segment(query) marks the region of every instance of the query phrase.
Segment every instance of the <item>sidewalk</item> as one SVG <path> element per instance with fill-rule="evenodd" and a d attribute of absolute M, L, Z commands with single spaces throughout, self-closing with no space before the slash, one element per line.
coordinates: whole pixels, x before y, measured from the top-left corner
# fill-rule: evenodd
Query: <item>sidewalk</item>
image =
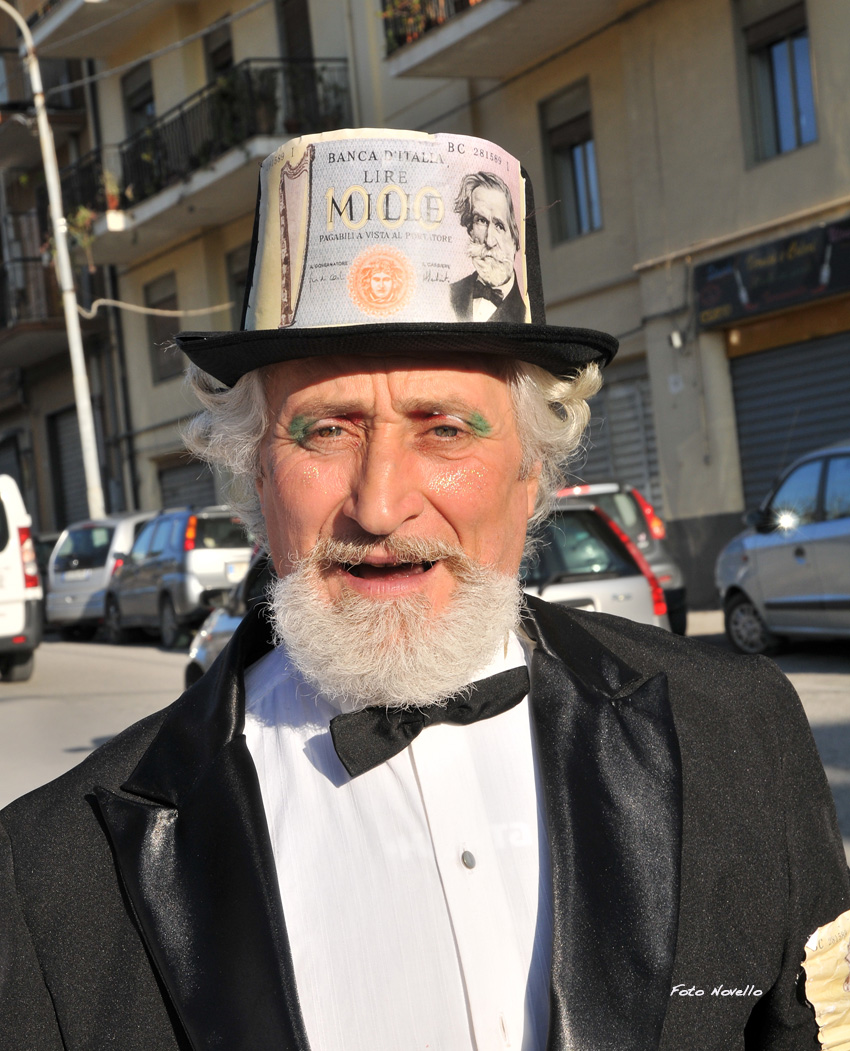
<path fill-rule="evenodd" d="M 706 611 L 689 611 L 687 619 L 687 636 L 701 637 L 705 641 L 716 642 L 729 648 L 725 638 L 723 612 L 719 610 L 708 610 Z"/>

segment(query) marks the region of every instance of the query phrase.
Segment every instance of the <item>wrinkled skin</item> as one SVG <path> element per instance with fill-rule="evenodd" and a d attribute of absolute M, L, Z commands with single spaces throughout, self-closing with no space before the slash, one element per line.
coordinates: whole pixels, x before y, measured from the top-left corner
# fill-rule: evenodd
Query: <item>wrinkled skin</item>
<path fill-rule="evenodd" d="M 516 575 L 522 555 L 528 518 L 533 513 L 539 471 L 521 477 L 522 453 L 508 385 L 492 371 L 488 357 L 467 355 L 459 366 L 454 359 L 331 357 L 282 363 L 270 369 L 265 380 L 271 420 L 261 445 L 261 475 L 257 484 L 275 566 L 282 576 L 322 538 L 374 539 L 374 547 L 361 566 L 331 565 L 322 574 L 327 600 L 336 601 L 347 587 L 374 600 L 419 593 L 427 596 L 436 614 L 448 605 L 455 583 L 449 562 L 397 564 L 380 542 L 386 536 L 437 538 L 459 546 L 473 559 L 509 575 Z"/>

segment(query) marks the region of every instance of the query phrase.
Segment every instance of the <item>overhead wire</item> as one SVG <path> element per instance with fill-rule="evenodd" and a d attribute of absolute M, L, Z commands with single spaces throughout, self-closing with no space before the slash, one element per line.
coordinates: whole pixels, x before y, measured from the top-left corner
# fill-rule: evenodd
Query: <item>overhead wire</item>
<path fill-rule="evenodd" d="M 57 41 L 49 41 L 39 46 L 39 51 L 43 52 L 54 50 L 58 47 L 64 47 L 76 40 L 89 35 L 94 31 L 98 31 L 122 19 L 153 2 L 153 0 L 140 0 L 135 5 L 110 16 L 96 23 Z"/>
<path fill-rule="evenodd" d="M 134 69 L 143 62 L 152 60 L 185 46 L 189 43 L 208 35 L 212 27 L 208 26 L 155 51 L 139 56 L 128 62 L 97 73 L 55 86 L 45 91 L 45 96 L 64 92 L 74 88 L 112 78 Z M 216 27 L 233 22 L 272 2 L 272 0 L 256 0 L 245 8 L 231 15 L 227 15 L 215 23 Z M 66 41 L 58 41 L 55 46 L 60 48 Z"/>
<path fill-rule="evenodd" d="M 93 319 L 101 306 L 112 306 L 135 313 L 169 317 L 192 317 L 225 311 L 233 307 L 234 301 L 201 308 L 182 309 L 171 309 L 148 307 L 108 298 L 98 298 L 92 302 L 91 307 L 87 309 L 78 304 L 77 308 L 79 313 L 85 318 L 89 320 Z"/>

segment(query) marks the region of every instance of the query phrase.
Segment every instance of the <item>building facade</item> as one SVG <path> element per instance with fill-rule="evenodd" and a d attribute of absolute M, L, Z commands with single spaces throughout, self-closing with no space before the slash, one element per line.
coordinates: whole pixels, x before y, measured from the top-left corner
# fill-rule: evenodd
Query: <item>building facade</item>
<path fill-rule="evenodd" d="M 380 19 L 367 1 L 355 41 L 356 67 L 363 70 L 376 50 L 382 54 L 379 71 L 359 89 L 365 122 L 469 133 L 496 141 L 522 160 L 534 187 L 549 322 L 603 328 L 619 336 L 622 347 L 596 403 L 586 460 L 575 467 L 576 480 L 624 479 L 641 489 L 662 509 L 697 605 L 714 602 L 712 571 L 716 552 L 741 526 L 741 514 L 763 498 L 773 477 L 797 455 L 850 434 L 850 324 L 846 219 L 850 214 L 850 145 L 844 112 L 850 77 L 843 46 L 850 37 L 850 8 L 823 0 L 577 0 L 569 5 L 557 0 L 383 0 Z"/>
<path fill-rule="evenodd" d="M 850 74 L 843 47 L 850 34 L 850 9 L 826 0 L 456 0 L 290 0 L 133 3 L 129 0 L 21 2 L 43 59 L 77 64 L 83 78 L 83 125 L 63 139 L 66 213 L 90 219 L 85 245 L 95 272 L 81 266 L 81 280 L 148 313 L 105 308 L 87 336 L 110 506 L 142 507 L 219 499 L 220 482 L 180 452 L 179 424 L 194 410 L 181 384 L 182 361 L 169 342 L 174 330 L 238 327 L 259 161 L 288 135 L 355 124 L 465 133 L 492 139 L 521 159 L 534 187 L 548 320 L 553 323 L 601 328 L 618 335 L 622 347 L 596 403 L 586 456 L 574 469 L 575 481 L 615 477 L 636 485 L 662 510 L 697 606 L 713 603 L 713 556 L 794 456 L 847 435 L 845 406 L 850 395 L 850 142 L 843 113 Z M 63 525 L 60 480 L 70 384 L 58 361 L 34 363 L 21 335 L 4 351 L 0 333 L 0 424 L 0 459 L 19 428 L 41 413 L 55 421 L 28 425 L 45 450 L 42 527 Z M 15 368 L 42 384 L 37 399 L 15 381 Z M 54 325 L 49 346 L 60 347 L 63 332 Z M 13 197 L 22 186 L 6 173 Z"/>
<path fill-rule="evenodd" d="M 107 510 L 218 503 L 222 480 L 184 454 L 180 429 L 197 407 L 183 386 L 184 359 L 171 342 L 176 330 L 238 327 L 247 268 L 259 164 L 285 137 L 351 124 L 353 117 L 346 54 L 346 23 L 330 17 L 314 41 L 311 24 L 323 25 L 319 3 L 311 21 L 307 0 L 211 0 L 185 3 L 70 0 L 36 3 L 20 0 L 18 8 L 29 21 L 42 65 L 62 62 L 80 100 L 80 129 L 59 146 L 63 202 L 80 264 L 78 291 L 83 306 L 97 305 L 88 354 Z M 34 444 L 38 414 L 57 418 L 43 427 L 48 437 L 26 497 L 41 530 L 57 529 L 87 513 L 62 311 L 48 315 L 55 349 L 37 392 L 31 386 L 35 366 L 30 347 L 19 334 L 0 360 L 26 376 L 32 396 L 9 420 L 9 435 L 18 419 Z M 45 201 L 38 207 L 33 202 L 33 243 L 48 239 Z M 55 291 L 55 279 L 39 263 L 25 283 L 46 282 Z M 32 171 L 39 170 L 37 139 L 27 137 Z M 0 160 L 12 188 L 19 173 Z M 13 221 L 15 204 L 10 198 L 0 208 Z"/>

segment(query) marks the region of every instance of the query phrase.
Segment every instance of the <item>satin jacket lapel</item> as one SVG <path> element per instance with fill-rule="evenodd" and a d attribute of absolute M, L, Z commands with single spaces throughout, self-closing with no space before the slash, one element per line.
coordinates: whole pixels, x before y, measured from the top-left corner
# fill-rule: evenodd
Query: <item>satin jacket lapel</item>
<path fill-rule="evenodd" d="M 681 763 L 664 673 L 642 677 L 606 650 L 568 614 L 531 600 L 532 616 L 526 626 L 537 642 L 531 668 L 531 700 L 546 807 L 551 859 L 554 931 L 548 1051 L 649 1051 L 658 1047 L 670 992 L 678 924 L 682 814 Z"/>
<path fill-rule="evenodd" d="M 95 796 L 113 847 L 117 866 L 149 953 L 195 1051 L 308 1051 L 299 1005 L 258 779 L 244 739 L 244 685 L 241 671 L 271 647 L 257 612 L 249 614 L 217 664 L 215 682 L 190 689 L 177 703 L 120 794 L 96 787 Z"/>

